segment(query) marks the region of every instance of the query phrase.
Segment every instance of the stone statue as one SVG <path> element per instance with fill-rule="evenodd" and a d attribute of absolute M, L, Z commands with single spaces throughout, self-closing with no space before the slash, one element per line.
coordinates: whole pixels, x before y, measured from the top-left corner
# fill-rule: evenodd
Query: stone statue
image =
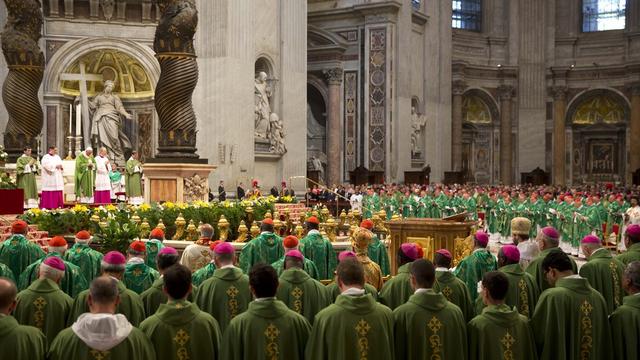
<path fill-rule="evenodd" d="M 268 75 L 264 72 L 259 72 L 255 79 L 255 136 L 258 138 L 267 138 L 269 133 L 271 109 L 270 104 L 270 98 L 272 95 L 272 90 L 268 85 L 266 81 Z"/>
<path fill-rule="evenodd" d="M 411 119 L 412 117 L 411 130 L 412 128 L 411 137 L 411 151 L 412 157 L 416 157 L 422 153 L 422 149 L 421 146 L 423 131 L 426 124 L 426 116 L 422 114 L 418 114 L 415 108 L 416 107 L 412 107 L 412 112 Z"/>
<path fill-rule="evenodd" d="M 310 160 L 311 160 L 311 170 L 314 171 L 318 171 L 319 173 L 319 182 L 324 182 L 324 167 L 322 161 L 319 157 L 315 156 L 312 156 Z"/>
<path fill-rule="evenodd" d="M 284 134 L 282 121 L 281 121 L 276 113 L 271 113 L 270 117 L 269 126 L 270 151 L 279 154 L 283 154 L 287 151 L 286 147 L 284 143 Z"/>
<path fill-rule="evenodd" d="M 113 81 L 107 80 L 104 84 L 104 90 L 93 98 L 89 103 L 89 108 L 93 113 L 91 135 L 98 147 L 105 147 L 115 163 L 121 166 L 125 163 L 124 150 L 131 150 L 131 144 L 127 136 L 123 133 L 121 117 L 128 119 L 133 117 L 125 110 L 119 97 L 112 93 L 114 86 Z"/>

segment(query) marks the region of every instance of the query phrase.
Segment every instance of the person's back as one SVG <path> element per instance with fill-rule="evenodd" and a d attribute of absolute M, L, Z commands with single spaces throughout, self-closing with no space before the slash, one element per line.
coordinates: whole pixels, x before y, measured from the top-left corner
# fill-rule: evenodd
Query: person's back
<path fill-rule="evenodd" d="M 96 277 L 100 275 L 100 270 L 101 262 L 103 258 L 103 254 L 91 248 L 89 245 L 92 239 L 91 234 L 84 230 L 77 233 L 75 237 L 76 242 L 64 255 L 64 260 L 65 260 L 79 267 L 81 273 L 87 281 L 87 286 Z"/>
<path fill-rule="evenodd" d="M 441 249 L 436 251 L 434 258 L 436 269 L 436 280 L 433 287 L 434 291 L 442 293 L 446 299 L 460 308 L 466 321 L 470 320 L 475 316 L 475 312 L 470 293 L 465 283 L 454 275 L 449 269 L 452 261 L 452 257 L 449 251 L 445 249 Z"/>
<path fill-rule="evenodd" d="M 167 296 L 163 290 L 164 280 L 162 276 L 153 283 L 151 287 L 139 295 L 144 307 L 144 311 L 147 316 L 153 315 L 160 306 L 161 304 L 166 303 L 168 299 Z M 179 254 L 173 247 L 163 247 L 159 252 L 156 258 L 156 265 L 160 274 L 170 267 L 178 263 L 179 259 Z M 188 297 L 187 300 L 191 300 Z"/>
<path fill-rule="evenodd" d="M 14 279 L 18 280 L 22 272 L 31 264 L 45 256 L 45 252 L 36 244 L 32 243 L 26 239 L 25 235 L 27 231 L 27 224 L 23 221 L 17 221 L 12 224 L 12 231 L 13 235 L 0 244 L 0 262 L 6 265 L 12 270 Z"/>
<path fill-rule="evenodd" d="M 625 266 L 629 264 L 634 261 L 640 261 L 640 225 L 632 224 L 627 227 L 624 236 L 624 244 L 627 250 L 624 252 L 616 256 L 616 259 L 622 262 Z"/>
<path fill-rule="evenodd" d="M 486 249 L 489 239 L 489 235 L 479 230 L 473 237 L 474 245 L 474 251 L 460 262 L 453 273 L 466 284 L 470 292 L 472 303 L 477 297 L 477 284 L 486 272 L 497 270 L 497 262 L 493 255 Z"/>
<path fill-rule="evenodd" d="M 301 251 L 306 258 L 311 260 L 316 266 L 318 270 L 318 279 L 323 280 L 332 279 L 337 264 L 337 260 L 335 251 L 329 240 L 323 237 L 318 230 L 319 222 L 317 218 L 312 216 L 306 220 L 305 224 L 308 230 L 308 232 L 306 236 L 300 240 L 301 246 Z"/>
<path fill-rule="evenodd" d="M 180 264 L 184 265 L 194 272 L 207 265 L 211 260 L 210 242 L 214 234 L 214 228 L 209 224 L 203 224 L 200 228 L 200 238 L 194 243 L 189 245 L 184 249 L 180 260 Z"/>
<path fill-rule="evenodd" d="M 579 271 L 580 276 L 586 278 L 591 286 L 603 296 L 607 304 L 608 314 L 611 314 L 618 306 L 622 305 L 624 294 L 622 287 L 622 277 L 624 270 L 624 265 L 618 260 L 612 257 L 610 250 L 602 247 L 600 241 L 597 237 L 591 235 L 583 238 L 581 246 L 588 259 L 587 263 L 583 264 Z M 585 243 L 591 238 L 598 243 Z"/>
<path fill-rule="evenodd" d="M 261 234 L 244 245 L 241 251 L 239 266 L 245 273 L 248 273 L 252 266 L 258 263 L 272 264 L 281 258 L 284 254 L 284 250 L 282 244 L 282 238 L 274 233 L 273 223 L 272 219 L 268 218 L 262 221 L 261 228 Z"/>
<path fill-rule="evenodd" d="M 60 288 L 68 295 L 73 298 L 89 287 L 89 283 L 82 273 L 79 267 L 63 259 L 66 270 L 60 284 Z M 49 258 L 54 257 L 62 259 L 64 256 L 56 252 L 49 252 L 44 258 L 37 260 L 26 268 L 20 276 L 18 280 L 18 287 L 21 291 L 25 289 L 38 278 L 39 268 L 42 262 Z"/>
<path fill-rule="evenodd" d="M 640 356 L 638 349 L 640 349 L 640 261 L 634 261 L 629 264 L 625 270 L 623 278 L 623 286 L 629 295 L 623 299 L 623 304 L 614 311 L 609 318 L 613 343 L 613 350 L 616 359 L 638 359 Z"/>
<path fill-rule="evenodd" d="M 301 253 L 296 250 L 288 252 L 285 257 L 285 266 L 286 268 L 279 278 L 279 285 L 276 297 L 285 303 L 289 308 L 297 313 L 302 315 L 312 324 L 317 313 L 326 307 L 329 303 L 327 290 L 324 285 L 310 277 L 301 267 L 304 259 Z"/>
<path fill-rule="evenodd" d="M 146 264 L 147 248 L 145 243 L 141 241 L 134 241 L 130 246 L 128 251 L 129 257 L 130 257 L 126 265 L 123 280 L 127 288 L 139 294 L 150 288 L 153 284 L 160 276 L 158 272 Z"/>
<path fill-rule="evenodd" d="M 410 281 L 410 271 L 412 262 L 421 257 L 418 249 L 418 245 L 413 243 L 405 243 L 400 246 L 397 255 L 397 260 L 400 265 L 397 271 L 397 275 L 386 282 L 383 286 L 379 294 L 379 301 L 383 304 L 387 306 L 392 310 L 405 303 L 413 293 Z"/>
<path fill-rule="evenodd" d="M 538 233 L 537 243 L 543 245 L 540 252 L 537 257 L 530 262 L 525 271 L 533 276 L 536 282 L 537 287 L 541 293 L 545 290 L 551 287 L 542 268 L 542 261 L 552 252 L 563 251 L 558 247 L 559 245 L 560 234 L 554 227 L 547 226 Z M 575 262 L 572 258 L 569 258 L 571 262 L 574 274 L 579 271 Z"/>

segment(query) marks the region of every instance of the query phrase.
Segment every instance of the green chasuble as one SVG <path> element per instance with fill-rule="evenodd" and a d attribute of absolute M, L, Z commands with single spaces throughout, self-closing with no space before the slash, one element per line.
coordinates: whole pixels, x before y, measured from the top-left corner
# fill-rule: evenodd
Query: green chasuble
<path fill-rule="evenodd" d="M 314 279 L 319 280 L 318 270 L 314 262 L 306 258 L 304 260 L 304 270 L 310 277 Z M 285 257 L 283 256 L 282 258 L 270 265 L 276 270 L 279 277 L 284 271 L 284 263 Z"/>
<path fill-rule="evenodd" d="M 315 315 L 330 304 L 328 292 L 324 285 L 309 276 L 304 270 L 297 268 L 292 268 L 284 271 L 279 278 L 279 285 L 277 293 L 277 298 L 286 304 L 289 308 L 297 313 L 302 315 L 308 320 L 310 324 L 314 323 Z"/>
<path fill-rule="evenodd" d="M 274 298 L 269 298 L 251 302 L 247 311 L 233 319 L 225 332 L 222 351 L 222 359 L 229 360 L 277 359 L 288 360 L 304 359 L 304 353 L 311 329 L 310 325 L 304 317 L 287 308 L 284 303 Z"/>
<path fill-rule="evenodd" d="M 372 296 L 367 294 L 355 296 L 341 294 L 337 299 L 335 303 L 326 308 L 316 315 L 315 322 L 306 351 L 306 360 L 321 359 L 332 359 L 337 360 L 356 359 L 381 360 L 394 359 L 393 324 L 392 310 L 383 305 L 376 303 Z"/>
<path fill-rule="evenodd" d="M 534 337 L 528 319 L 507 305 L 487 306 L 481 314 L 477 316 L 468 323 L 469 359 L 485 360 L 508 359 L 533 360 L 537 359 Z M 570 359 L 560 357 L 556 359 Z"/>
<path fill-rule="evenodd" d="M 94 192 L 96 172 L 96 162 L 94 156 L 87 157 L 85 153 L 81 152 L 76 158 L 75 163 L 75 191 L 77 199 L 84 197 L 90 198 L 94 196 Z M 91 169 L 88 167 L 89 163 L 93 165 Z"/>
<path fill-rule="evenodd" d="M 526 272 L 530 274 L 535 278 L 537 287 L 541 293 L 545 290 L 551 287 L 547 281 L 546 277 L 542 268 L 542 262 L 549 253 L 553 251 L 562 251 L 559 247 L 546 249 L 541 251 L 535 259 L 533 259 L 526 269 Z M 571 260 L 574 273 L 578 273 L 577 266 L 573 258 L 569 256 L 570 260 Z"/>
<path fill-rule="evenodd" d="M 493 271 L 497 269 L 497 263 L 495 257 L 486 249 L 483 248 L 474 250 L 472 254 L 463 259 L 458 265 L 454 271 L 454 274 L 464 282 L 469 290 L 472 302 L 478 297 L 477 289 L 477 283 L 482 279 L 483 275 L 487 272 Z"/>
<path fill-rule="evenodd" d="M 284 250 L 282 246 L 282 238 L 274 233 L 264 232 L 257 237 L 251 240 L 243 247 L 240 255 L 239 266 L 245 273 L 249 273 L 251 267 L 257 263 L 271 264 L 275 262 L 279 259 L 284 256 Z"/>
<path fill-rule="evenodd" d="M 451 303 L 440 293 L 424 289 L 410 297 L 407 303 L 400 306 L 393 311 L 394 322 L 395 354 L 395 359 L 436 359 L 467 360 L 466 348 L 463 344 L 467 344 L 466 327 L 466 322 L 460 309 L 455 305 Z"/>
<path fill-rule="evenodd" d="M 133 326 L 138 326 L 145 318 L 145 314 L 143 305 L 139 295 L 128 289 L 126 287 L 122 281 L 118 281 L 117 285 L 120 297 L 120 302 L 116 308 L 116 313 L 123 314 Z M 67 320 L 67 325 L 71 325 L 81 314 L 89 312 L 87 301 L 89 291 L 85 290 L 78 295 L 75 299 L 72 306 L 69 317 Z"/>
<path fill-rule="evenodd" d="M 392 310 L 405 303 L 411 296 L 414 292 L 410 282 L 410 269 L 411 263 L 407 263 L 399 267 L 397 275 L 392 278 L 385 283 L 382 288 L 379 295 L 379 301 L 383 304 L 387 306 Z"/>
<path fill-rule="evenodd" d="M 622 279 L 625 267 L 621 262 L 613 258 L 610 251 L 605 248 L 601 248 L 592 253 L 587 263 L 581 266 L 578 274 L 588 280 L 590 286 L 599 292 L 604 298 L 607 304 L 607 314 L 611 314 L 618 306 L 622 305 L 624 295 L 624 291 L 622 287 Z"/>
<path fill-rule="evenodd" d="M 636 294 L 623 298 L 623 305 L 617 308 L 615 312 L 609 318 L 613 343 L 614 359 L 640 359 L 640 295 Z"/>
<path fill-rule="evenodd" d="M 497 269 L 506 275 L 509 282 L 509 286 L 505 302 L 511 308 L 515 308 L 522 315 L 531 318 L 540 294 L 533 276 L 523 271 L 520 264 L 510 264 Z M 476 313 L 480 314 L 485 306 L 480 296 L 476 300 Z"/>
<path fill-rule="evenodd" d="M 640 243 L 635 243 L 637 244 L 632 244 L 626 251 L 616 257 L 616 260 L 617 259 L 622 262 L 625 266 L 634 261 L 640 261 Z"/>
<path fill-rule="evenodd" d="M 164 246 L 162 241 L 155 239 L 151 239 L 146 242 L 146 254 L 145 261 L 146 265 L 150 267 L 155 270 L 157 270 L 157 266 L 156 262 L 157 260 L 157 256 L 159 252 Z"/>
<path fill-rule="evenodd" d="M 333 279 L 335 270 L 337 265 L 337 255 L 331 243 L 328 239 L 323 238 L 321 234 L 316 230 L 312 230 L 301 240 L 300 240 L 302 252 L 305 258 L 309 259 L 314 262 L 318 270 L 318 275 L 320 280 L 324 280 Z"/>
<path fill-rule="evenodd" d="M 221 333 L 217 321 L 210 315 L 202 311 L 194 304 L 187 301 L 179 301 L 162 304 L 156 313 L 141 323 L 140 329 L 149 339 L 155 348 L 156 360 L 191 359 L 219 359 Z"/>
<path fill-rule="evenodd" d="M 60 289 L 73 298 L 77 296 L 81 292 L 89 288 L 89 283 L 82 274 L 81 269 L 77 266 L 67 261 L 63 260 L 65 267 L 64 275 L 60 283 Z M 55 252 L 50 252 L 42 259 L 37 260 L 26 268 L 20 276 L 18 282 L 18 288 L 22 290 L 26 289 L 28 286 L 39 278 L 39 269 L 40 265 L 46 258 L 54 256 L 60 258 L 62 261 L 62 256 Z"/>
<path fill-rule="evenodd" d="M 19 323 L 23 325 L 27 325 L 36 327 L 45 334 L 49 345 L 58 333 L 66 328 L 66 321 L 73 303 L 73 299 L 63 292 L 54 281 L 45 278 L 34 281 L 27 289 L 20 292 L 17 297 L 17 305 L 13 315 Z"/>
<path fill-rule="evenodd" d="M 335 302 L 337 298 L 341 293 L 337 283 L 335 281 L 326 286 L 329 296 L 331 303 Z M 367 283 L 364 284 L 365 294 L 371 295 L 374 299 L 374 300 L 378 301 L 378 293 L 377 289 L 373 286 Z"/>
<path fill-rule="evenodd" d="M 226 267 L 221 269 L 217 269 L 212 277 L 203 282 L 201 286 L 195 291 L 194 301 L 200 309 L 212 315 L 218 322 L 222 332 L 224 333 L 229 323 L 232 319 L 245 311 L 252 299 L 252 295 L 250 289 L 248 276 L 244 274 L 239 268 L 233 267 Z M 229 343 L 225 342 L 225 346 Z"/>
<path fill-rule="evenodd" d="M 383 242 L 374 234 L 371 242 L 368 247 L 368 255 L 371 260 L 379 265 L 381 269 L 383 276 L 388 276 L 390 273 L 389 257 L 388 256 L 387 249 Z"/>
<path fill-rule="evenodd" d="M 135 159 L 131 158 L 126 162 L 125 183 L 125 189 L 127 197 L 143 197 L 142 187 L 142 183 L 141 162 Z"/>
<path fill-rule="evenodd" d="M 465 321 L 469 321 L 475 316 L 475 312 L 471 298 L 470 292 L 465 283 L 456 277 L 449 271 L 440 271 L 436 270 L 436 281 L 433 288 L 435 292 L 440 292 L 451 302 L 459 307 L 464 315 Z"/>
<path fill-rule="evenodd" d="M 151 286 L 160 276 L 158 272 L 144 263 L 129 261 L 126 265 L 123 280 L 127 288 L 139 294 L 151 287 Z"/>
<path fill-rule="evenodd" d="M 15 234 L 0 244 L 0 262 L 8 266 L 13 273 L 13 278 L 18 280 L 23 271 L 30 265 L 36 261 L 42 258 L 47 254 L 36 244 L 29 241 L 22 235 Z"/>
<path fill-rule="evenodd" d="M 215 263 L 211 262 L 210 261 L 207 265 L 199 269 L 192 274 L 192 282 L 193 286 L 199 286 L 206 280 L 212 277 L 216 269 Z"/>
<path fill-rule="evenodd" d="M 34 199 L 38 199 L 38 194 L 36 182 L 36 175 L 37 169 L 36 160 L 29 156 L 23 155 L 16 160 L 16 182 L 17 188 L 24 190 L 24 200 Z M 28 168 L 29 171 L 25 172 Z"/>
<path fill-rule="evenodd" d="M 0 349 L 7 353 L 9 359 L 16 360 L 44 360 L 47 352 L 47 344 L 45 336 L 42 332 L 35 327 L 20 325 L 14 317 L 2 314 L 0 317 Z"/>
<path fill-rule="evenodd" d="M 13 284 L 16 284 L 16 280 L 14 277 L 13 273 L 10 268 L 6 265 L 2 263 L 0 263 L 0 277 L 4 277 L 9 279 L 15 283 Z"/>
<path fill-rule="evenodd" d="M 600 293 L 590 287 L 586 278 L 560 278 L 554 287 L 543 292 L 538 302 L 531 322 L 536 340 L 537 349 L 541 360 L 570 359 L 589 359 L 593 360 L 610 359 L 612 355 L 612 348 L 606 303 Z"/>
<path fill-rule="evenodd" d="M 164 282 L 162 276 L 153 283 L 151 287 L 140 294 L 140 298 L 143 304 L 145 314 L 148 316 L 155 314 L 161 304 L 167 303 L 168 299 L 167 295 L 163 291 Z M 197 289 L 194 285 L 191 293 L 187 297 L 188 302 L 193 300 L 193 294 Z"/>
<path fill-rule="evenodd" d="M 64 259 L 69 262 L 79 267 L 82 274 L 89 284 L 90 284 L 92 280 L 100 275 L 101 271 L 101 262 L 103 258 L 103 254 L 97 251 L 92 249 L 89 245 L 76 242 L 70 249 L 65 252 Z"/>

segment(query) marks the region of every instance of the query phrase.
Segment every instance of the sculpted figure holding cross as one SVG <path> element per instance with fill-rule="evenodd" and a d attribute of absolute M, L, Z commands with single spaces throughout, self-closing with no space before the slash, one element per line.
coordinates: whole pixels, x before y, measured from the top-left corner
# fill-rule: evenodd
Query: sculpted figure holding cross
<path fill-rule="evenodd" d="M 104 88 L 103 92 L 95 96 L 89 103 L 89 107 L 93 112 L 92 118 L 91 135 L 92 139 L 97 142 L 98 147 L 105 147 L 108 151 L 110 157 L 114 160 L 116 164 L 125 164 L 124 152 L 131 149 L 131 142 L 122 130 L 121 116 L 131 120 L 131 115 L 125 110 L 119 97 L 112 93 L 114 85 L 113 81 L 107 80 L 104 84 Z"/>

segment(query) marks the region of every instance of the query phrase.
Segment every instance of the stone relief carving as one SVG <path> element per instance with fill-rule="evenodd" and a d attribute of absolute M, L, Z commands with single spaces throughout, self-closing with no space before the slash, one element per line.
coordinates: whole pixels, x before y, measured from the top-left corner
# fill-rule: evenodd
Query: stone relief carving
<path fill-rule="evenodd" d="M 101 0 L 100 3 L 101 6 L 106 20 L 109 21 L 112 19 L 115 5 L 115 0 Z"/>
<path fill-rule="evenodd" d="M 183 197 L 185 202 L 191 202 L 205 199 L 208 192 L 207 185 L 207 178 L 204 178 L 197 174 L 195 174 L 189 178 L 184 178 L 184 193 Z"/>
<path fill-rule="evenodd" d="M 256 140 L 256 151 L 264 152 L 268 152 L 281 155 L 287 151 L 284 141 L 285 136 L 283 122 L 276 113 L 272 111 L 270 104 L 270 100 L 273 95 L 273 90 L 268 81 L 268 75 L 264 72 L 259 72 L 255 79 L 254 86 L 255 102 L 254 123 L 255 129 L 254 133 Z"/>
<path fill-rule="evenodd" d="M 427 120 L 425 115 L 417 113 L 416 107 L 412 107 L 411 116 L 411 155 L 413 159 L 417 159 L 422 158 L 423 153 L 422 146 L 422 141 Z"/>
<path fill-rule="evenodd" d="M 271 113 L 269 122 L 270 124 L 269 138 L 270 142 L 270 151 L 279 154 L 283 154 L 287 151 L 286 147 L 284 143 L 284 133 L 282 121 L 281 121 L 276 113 Z"/>

